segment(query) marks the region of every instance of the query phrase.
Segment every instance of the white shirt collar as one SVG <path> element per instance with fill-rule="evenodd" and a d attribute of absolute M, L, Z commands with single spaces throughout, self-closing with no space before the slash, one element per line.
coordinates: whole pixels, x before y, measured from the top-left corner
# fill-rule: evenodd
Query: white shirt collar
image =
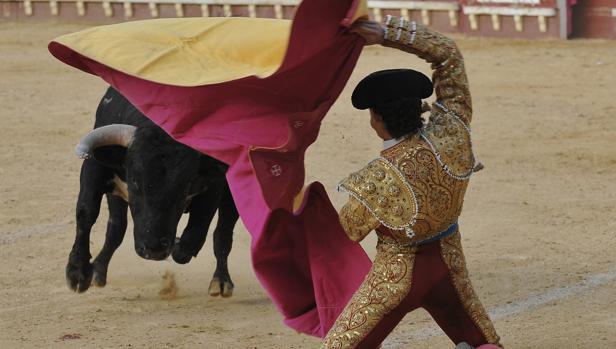
<path fill-rule="evenodd" d="M 396 138 L 392 139 L 383 141 L 383 149 L 386 150 L 396 145 L 405 140 L 406 137 L 400 137 L 402 138 L 394 139 Z"/>

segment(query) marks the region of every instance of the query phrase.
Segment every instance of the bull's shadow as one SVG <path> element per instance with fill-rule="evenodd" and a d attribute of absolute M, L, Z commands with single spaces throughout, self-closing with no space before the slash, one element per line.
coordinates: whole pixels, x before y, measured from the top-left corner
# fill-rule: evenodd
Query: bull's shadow
<path fill-rule="evenodd" d="M 84 292 L 93 284 L 100 287 L 105 286 L 110 259 L 123 240 L 127 226 L 127 216 L 129 207 L 133 219 L 135 248 L 137 254 L 146 259 L 163 260 L 171 254 L 175 261 L 182 264 L 187 263 L 198 254 L 204 244 L 209 226 L 217 210 L 218 219 L 214 235 L 214 252 L 218 263 L 210 287 L 210 295 L 232 296 L 233 284 L 229 275 L 227 261 L 232 246 L 233 230 L 239 216 L 225 178 L 227 168 L 225 164 L 198 152 L 174 140 L 140 112 L 116 90 L 109 88 L 98 106 L 94 130 L 84 137 L 77 148 L 78 155 L 85 159 L 81 169 L 79 194 L 76 209 L 76 236 L 66 269 L 66 276 L 69 287 L 76 292 Z M 103 196 L 106 196 L 109 212 L 105 242 L 98 256 L 92 261 L 89 247 L 91 229 L 98 217 Z M 176 238 L 177 226 L 183 213 L 189 214 L 188 222 L 180 238 Z"/>

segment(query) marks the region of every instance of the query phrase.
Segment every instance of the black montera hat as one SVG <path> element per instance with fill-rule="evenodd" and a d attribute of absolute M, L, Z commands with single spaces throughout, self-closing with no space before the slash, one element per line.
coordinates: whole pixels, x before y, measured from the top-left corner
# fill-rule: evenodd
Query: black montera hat
<path fill-rule="evenodd" d="M 355 108 L 363 110 L 377 106 L 385 102 L 394 101 L 401 98 L 408 97 L 415 97 L 419 99 L 424 99 L 431 96 L 433 92 L 433 85 L 430 79 L 425 75 L 417 71 L 409 69 L 389 69 L 375 72 L 369 75 L 359 82 L 352 94 L 352 103 Z"/>

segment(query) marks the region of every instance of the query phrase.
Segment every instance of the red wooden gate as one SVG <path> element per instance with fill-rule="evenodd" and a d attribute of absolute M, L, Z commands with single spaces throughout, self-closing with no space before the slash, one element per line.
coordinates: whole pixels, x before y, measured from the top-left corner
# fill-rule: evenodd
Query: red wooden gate
<path fill-rule="evenodd" d="M 577 5 L 573 7 L 573 37 L 584 37 L 605 38 L 616 39 L 616 0 L 580 0 Z"/>

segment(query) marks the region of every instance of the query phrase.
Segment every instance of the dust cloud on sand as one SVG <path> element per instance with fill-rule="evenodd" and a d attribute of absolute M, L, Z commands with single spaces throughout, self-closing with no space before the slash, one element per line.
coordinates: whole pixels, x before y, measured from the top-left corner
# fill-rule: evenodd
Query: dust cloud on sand
<path fill-rule="evenodd" d="M 170 271 L 166 271 L 162 276 L 162 286 L 159 292 L 159 295 L 162 300 L 170 301 L 175 299 L 178 295 L 179 289 L 176 282 L 174 273 Z"/>

